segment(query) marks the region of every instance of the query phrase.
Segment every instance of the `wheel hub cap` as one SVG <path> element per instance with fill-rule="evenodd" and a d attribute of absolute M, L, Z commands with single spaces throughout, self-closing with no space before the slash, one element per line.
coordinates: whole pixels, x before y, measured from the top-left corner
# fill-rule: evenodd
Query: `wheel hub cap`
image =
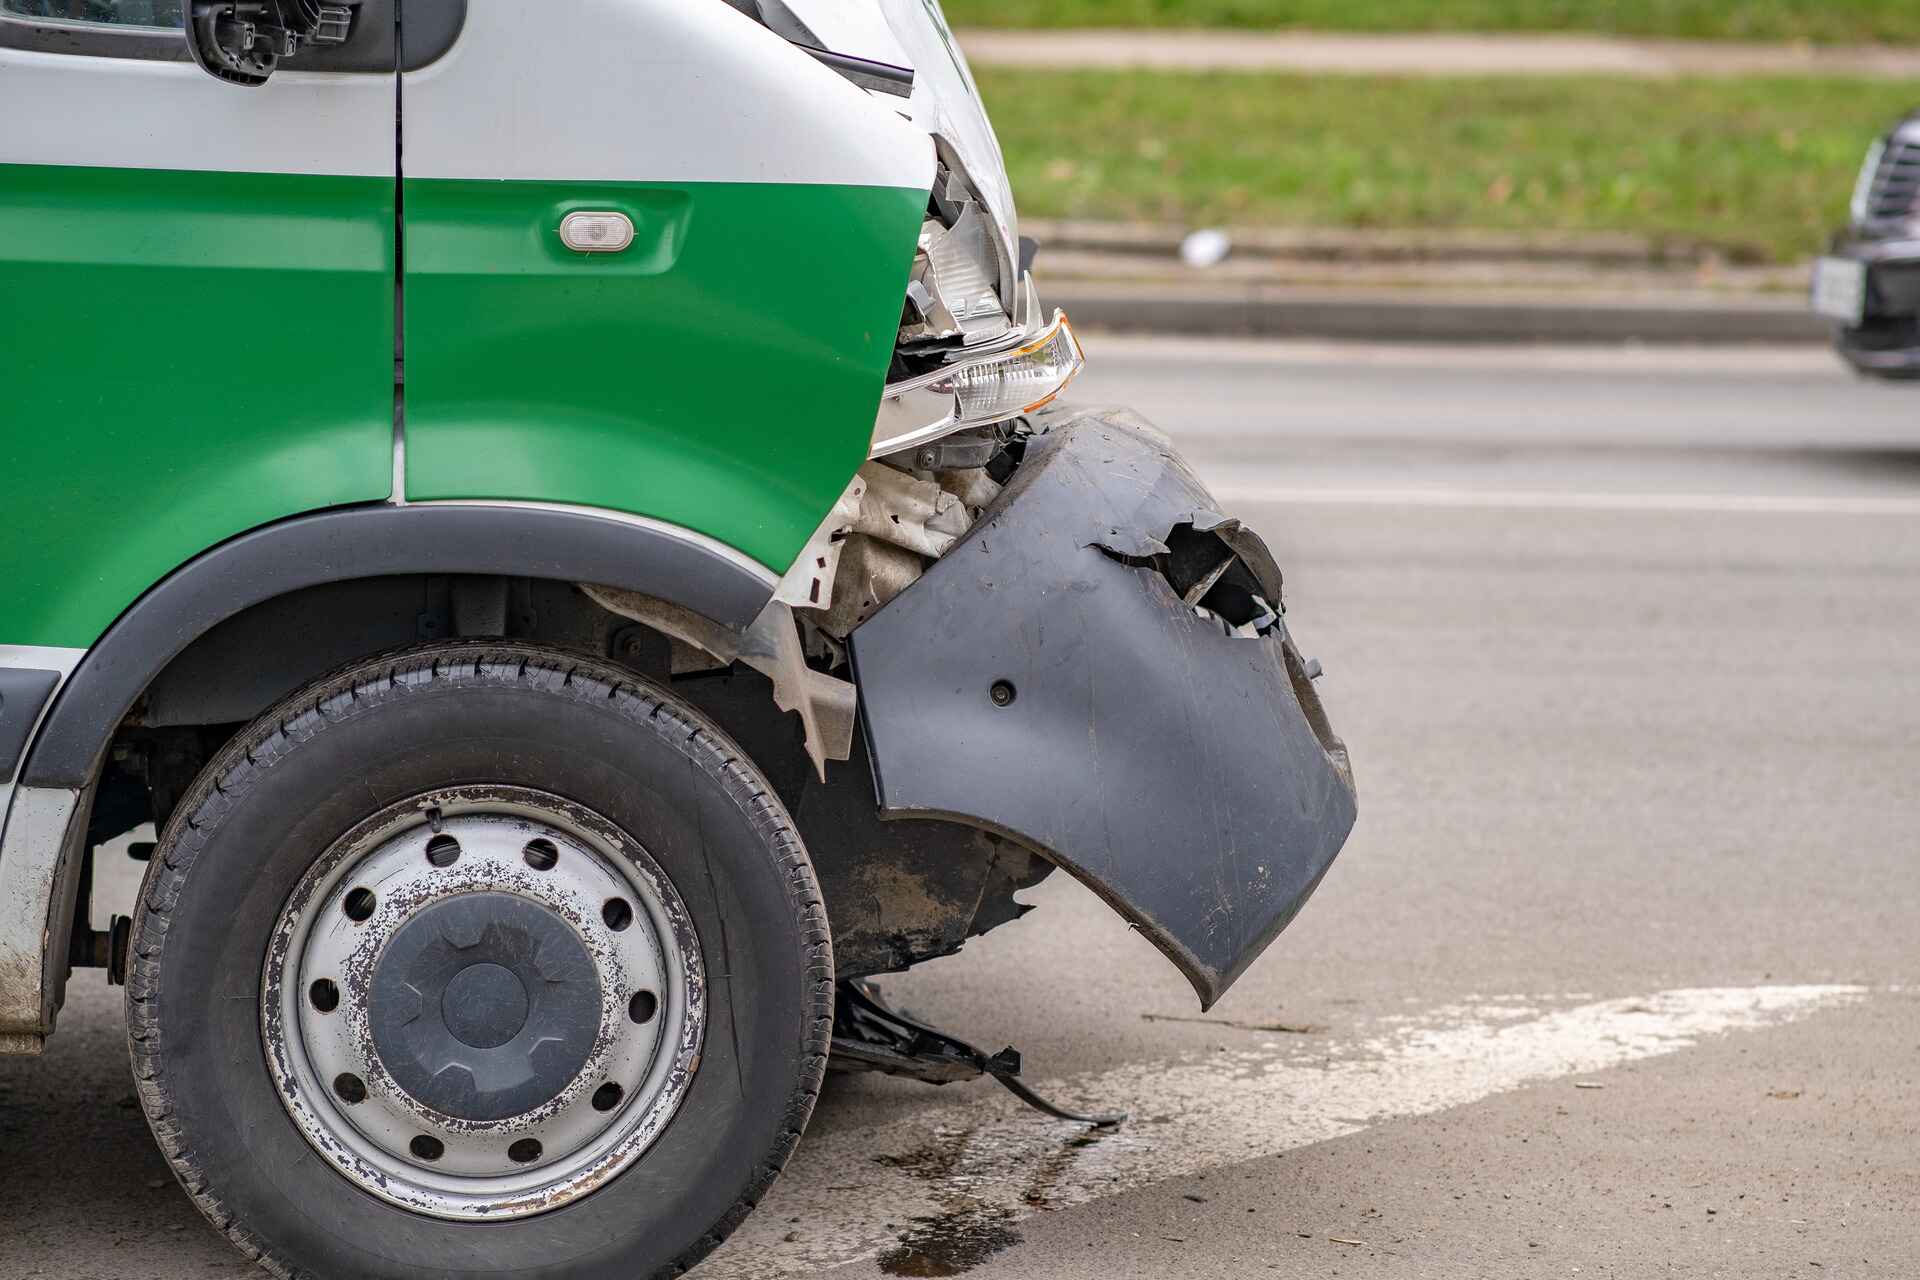
<path fill-rule="evenodd" d="M 530 1008 L 525 982 L 512 970 L 485 961 L 464 968 L 447 983 L 442 999 L 442 1016 L 446 1030 L 459 1044 L 476 1049 L 491 1049 L 509 1042 L 524 1028 Z M 398 1055 L 383 1053 L 390 1061 Z M 376 1004 L 376 1029 L 379 1025 L 378 1008 Z M 408 986 L 417 996 L 419 988 Z"/>
<path fill-rule="evenodd" d="M 262 1031 L 271 1070 L 286 1109 L 315 1149 L 349 1179 L 376 1196 L 435 1217 L 497 1219 L 554 1209 L 592 1191 L 640 1155 L 661 1132 L 685 1095 L 700 1053 L 705 988 L 698 941 L 675 889 L 641 846 L 602 818 L 556 795 L 489 785 L 429 793 L 376 813 L 321 856 L 288 900 L 262 974 Z"/>
<path fill-rule="evenodd" d="M 556 912 L 522 897 L 499 892 L 472 892 L 445 899 L 415 913 L 393 934 L 377 964 L 371 986 L 369 1020 L 378 1056 L 396 1085 L 425 1106 L 446 1115 L 472 1121 L 496 1121 L 527 1112 L 557 1097 L 585 1067 L 600 1027 L 602 992 L 593 958 L 577 933 Z"/>

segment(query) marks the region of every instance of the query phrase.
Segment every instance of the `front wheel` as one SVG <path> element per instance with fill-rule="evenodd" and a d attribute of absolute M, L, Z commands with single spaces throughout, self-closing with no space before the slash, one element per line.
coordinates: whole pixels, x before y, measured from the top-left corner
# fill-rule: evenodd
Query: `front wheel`
<path fill-rule="evenodd" d="M 765 779 L 711 723 L 667 693 L 608 666 L 522 645 L 448 645 L 367 663 L 305 691 L 237 735 L 183 800 L 151 863 L 133 936 L 128 990 L 130 1038 L 142 1102 L 166 1155 L 204 1212 L 242 1248 L 281 1273 L 333 1276 L 636 1277 L 682 1269 L 715 1247 L 757 1201 L 790 1154 L 816 1099 L 831 1033 L 832 971 L 824 909 L 801 841 Z"/>

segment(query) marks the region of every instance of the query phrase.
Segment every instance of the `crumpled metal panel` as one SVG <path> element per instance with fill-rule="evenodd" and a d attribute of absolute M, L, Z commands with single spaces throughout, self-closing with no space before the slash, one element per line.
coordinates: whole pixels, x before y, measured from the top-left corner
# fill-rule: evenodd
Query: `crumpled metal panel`
<path fill-rule="evenodd" d="M 1019 839 L 1067 869 L 1139 928 L 1184 972 L 1209 1008 L 1292 919 L 1342 847 L 1357 814 L 1344 745 L 1334 736 L 1282 624 L 1258 636 L 1230 636 L 1219 620 L 1184 604 L 1149 558 L 1182 523 L 1218 533 L 1279 606 L 1279 571 L 1259 538 L 1219 514 L 1211 497 L 1164 437 L 1129 412 L 1108 410 L 1048 414 L 1005 491 L 958 545 L 850 637 L 880 807 L 887 816 L 940 816 L 981 825 Z"/>

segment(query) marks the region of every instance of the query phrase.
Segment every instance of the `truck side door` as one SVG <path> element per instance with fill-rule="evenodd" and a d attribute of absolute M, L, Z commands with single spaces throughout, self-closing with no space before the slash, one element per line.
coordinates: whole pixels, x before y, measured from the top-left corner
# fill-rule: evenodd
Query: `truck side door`
<path fill-rule="evenodd" d="M 700 0 L 570 0 L 569 4 L 474 4 L 451 55 L 403 78 L 406 491 L 410 500 L 506 499 L 613 509 L 696 531 L 783 572 L 866 457 L 933 172 L 933 144 L 889 99 L 876 99 L 727 4 Z M 607 240 L 569 248 L 561 229 L 573 214 L 599 214 Z M 406 38 L 445 0 L 404 0 Z"/>
<path fill-rule="evenodd" d="M 184 0 L 0 0 L 0 423 L 8 517 L 0 529 L 0 644 L 86 648 L 134 598 L 181 563 L 222 540 L 294 512 L 388 497 L 392 477 L 397 84 L 392 0 L 361 3 L 348 42 L 302 68 L 296 59 L 258 90 L 223 85 L 192 64 L 182 30 Z"/>

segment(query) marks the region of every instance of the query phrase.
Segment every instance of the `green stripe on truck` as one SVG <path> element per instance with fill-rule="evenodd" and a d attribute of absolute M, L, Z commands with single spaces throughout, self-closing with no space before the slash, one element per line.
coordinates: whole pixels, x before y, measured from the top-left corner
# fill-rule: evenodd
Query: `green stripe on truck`
<path fill-rule="evenodd" d="M 927 198 L 925 190 L 819 184 L 409 180 L 405 183 L 406 243 L 407 483 L 409 499 L 513 498 L 614 508 L 698 530 L 783 573 L 863 461 L 896 337 L 906 281 Z M 575 210 L 621 211 L 635 223 L 635 242 L 620 253 L 582 254 L 565 249 L 556 233 L 563 216 Z"/>
<path fill-rule="evenodd" d="M 391 486 L 393 181 L 387 178 L 0 165 L 0 367 L 5 523 L 0 528 L 0 639 L 11 644 L 86 647 L 149 585 L 211 545 L 266 522 L 315 507 L 386 498 Z"/>

